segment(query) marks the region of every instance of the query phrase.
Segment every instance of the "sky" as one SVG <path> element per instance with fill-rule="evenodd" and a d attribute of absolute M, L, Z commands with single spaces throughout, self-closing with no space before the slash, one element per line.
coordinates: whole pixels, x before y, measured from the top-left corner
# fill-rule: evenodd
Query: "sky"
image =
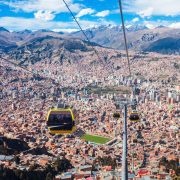
<path fill-rule="evenodd" d="M 77 24 L 73 21 L 73 19 L 65 5 L 64 6 L 63 0 L 0 0 L 0 26 L 4 27 L 11 31 L 20 31 L 25 29 L 34 30 L 43 29 L 47 29 L 55 31 L 59 31 L 70 32 L 78 30 Z M 122 0 L 123 6 L 124 15 L 126 26 L 130 26 L 135 24 L 148 26 L 146 27 L 150 28 L 154 28 L 158 26 L 166 26 L 174 28 L 180 28 L 180 0 Z M 121 22 L 119 12 L 118 0 L 65 0 L 76 17 L 81 25 L 83 29 L 91 28 L 103 25 L 120 25 Z"/>

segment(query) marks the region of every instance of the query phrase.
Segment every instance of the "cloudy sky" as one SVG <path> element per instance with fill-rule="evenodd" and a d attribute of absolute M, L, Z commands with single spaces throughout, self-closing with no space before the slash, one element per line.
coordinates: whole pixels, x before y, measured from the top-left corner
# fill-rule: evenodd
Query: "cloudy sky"
<path fill-rule="evenodd" d="M 0 0 L 0 25 L 8 29 L 17 31 L 27 29 L 35 30 L 40 29 L 48 29 L 56 31 L 74 31 L 78 29 L 62 0 Z M 153 28 L 157 26 L 162 25 L 171 27 L 176 28 L 180 28 L 180 0 L 123 0 L 123 5 L 125 20 L 127 26 L 137 24 L 145 25 L 150 28 Z M 101 25 L 120 25 L 120 19 L 118 5 L 118 0 L 65 0 L 74 14 L 77 18 L 84 29 L 94 27 Z"/>

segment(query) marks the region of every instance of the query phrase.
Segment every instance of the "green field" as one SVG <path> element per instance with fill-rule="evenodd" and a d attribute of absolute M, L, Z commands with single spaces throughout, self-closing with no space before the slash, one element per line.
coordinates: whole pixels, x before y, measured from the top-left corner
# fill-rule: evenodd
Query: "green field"
<path fill-rule="evenodd" d="M 122 94 L 130 94 L 130 92 L 129 88 L 123 86 L 119 87 L 109 86 L 105 87 L 93 86 L 90 85 L 86 87 L 86 88 L 88 92 L 88 94 L 92 94 L 90 93 L 97 94 L 115 94 L 113 93 Z"/>
<path fill-rule="evenodd" d="M 93 142 L 99 144 L 104 144 L 108 142 L 109 141 L 111 140 L 109 138 L 105 138 L 100 136 L 97 136 L 86 134 L 85 135 L 81 137 L 83 139 L 87 141 Z"/>

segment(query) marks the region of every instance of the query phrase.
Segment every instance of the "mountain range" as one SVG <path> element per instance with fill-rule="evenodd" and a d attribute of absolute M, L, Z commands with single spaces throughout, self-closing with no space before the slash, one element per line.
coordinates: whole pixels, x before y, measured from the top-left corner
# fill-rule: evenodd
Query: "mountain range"
<path fill-rule="evenodd" d="M 26 47 L 34 49 L 33 44 L 38 44 L 38 46 L 42 46 L 41 45 L 40 41 L 47 41 L 48 46 L 45 50 L 47 51 L 50 46 L 56 47 L 59 43 L 60 47 L 65 46 L 69 51 L 73 51 L 73 48 L 79 48 L 87 51 L 87 47 L 83 46 L 86 40 L 81 31 L 71 33 L 55 32 L 48 30 L 44 29 L 36 31 L 25 30 L 17 32 L 10 32 L 6 29 L 0 26 L 0 52 L 10 54 L 15 51 L 19 52 Z M 133 26 L 126 28 L 128 43 L 128 48 L 132 50 L 139 51 L 145 51 L 156 52 L 166 54 L 180 54 L 180 29 L 174 29 L 166 27 L 161 26 L 154 29 L 148 29 L 146 26 L 137 25 Z M 124 45 L 122 28 L 117 26 L 113 26 L 109 25 L 110 26 L 101 26 L 85 30 L 86 34 L 92 43 L 96 46 L 101 46 L 120 50 L 124 50 Z"/>
<path fill-rule="evenodd" d="M 128 44 L 128 48 L 133 50 L 142 51 L 148 51 L 161 53 L 166 54 L 180 54 L 180 48 L 179 44 L 180 40 L 180 29 L 174 29 L 166 27 L 160 26 L 154 29 L 149 29 L 145 26 L 137 25 L 126 28 L 126 31 Z M 124 44 L 122 28 L 117 26 L 99 26 L 101 27 L 85 30 L 86 34 L 90 40 L 90 41 L 95 42 L 103 46 L 120 50 L 124 49 Z M 71 34 L 73 37 L 84 38 L 81 32 L 79 31 L 80 32 L 75 32 Z"/>

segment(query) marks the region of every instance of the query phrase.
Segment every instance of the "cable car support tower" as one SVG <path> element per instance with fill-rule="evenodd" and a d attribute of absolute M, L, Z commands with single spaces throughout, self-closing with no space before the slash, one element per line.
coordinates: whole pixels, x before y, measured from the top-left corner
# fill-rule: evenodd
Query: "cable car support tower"
<path fill-rule="evenodd" d="M 119 105 L 122 105 L 124 110 L 124 114 L 123 131 L 123 145 L 122 162 L 122 180 L 128 180 L 128 154 L 127 137 L 127 116 L 128 108 L 129 104 L 132 108 L 132 109 L 136 110 L 137 102 L 135 97 L 137 88 L 133 85 L 131 85 L 132 89 L 132 94 L 133 96 L 131 100 L 130 101 L 126 100 L 124 103 L 120 102 L 119 101 Z M 129 76 L 132 77 L 132 75 L 131 71 L 129 55 L 127 42 L 125 26 L 123 12 L 122 4 L 122 0 L 118 0 L 120 12 L 120 16 L 121 20 L 123 33 L 124 41 L 125 48 L 127 60 L 128 64 Z"/>

